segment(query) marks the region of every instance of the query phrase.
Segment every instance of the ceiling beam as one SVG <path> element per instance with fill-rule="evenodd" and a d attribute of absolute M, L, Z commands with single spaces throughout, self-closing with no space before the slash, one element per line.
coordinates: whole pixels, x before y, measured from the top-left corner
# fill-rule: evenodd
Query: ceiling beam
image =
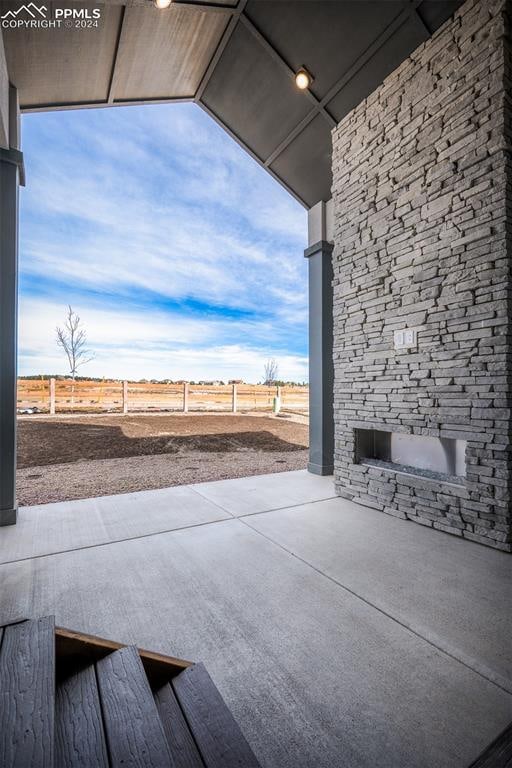
<path fill-rule="evenodd" d="M 173 0 L 171 7 L 185 7 L 206 12 L 229 14 L 237 13 L 237 5 L 233 6 L 213 3 L 201 3 L 191 2 L 188 0 Z"/>
<path fill-rule="evenodd" d="M 116 83 L 117 65 L 123 32 L 123 27 L 127 9 L 123 5 L 121 12 L 113 59 L 111 73 L 109 83 L 107 99 L 107 103 L 113 103 L 114 99 L 114 92 Z"/>
<path fill-rule="evenodd" d="M 169 97 L 167 96 L 153 97 L 142 99 L 114 99 L 111 106 L 128 106 L 161 104 L 178 103 L 189 103 L 193 102 L 194 98 L 191 94 L 191 96 Z"/>
<path fill-rule="evenodd" d="M 424 20 L 419 12 L 419 7 L 422 3 L 420 2 L 415 5 L 414 11 L 415 15 L 426 34 L 428 38 L 433 34 L 433 30 L 430 29 Z"/>
<path fill-rule="evenodd" d="M 189 103 L 195 101 L 193 96 L 185 97 L 159 97 L 147 99 L 125 99 L 127 100 L 120 99 L 109 102 L 104 100 L 98 101 L 68 103 L 64 104 L 58 103 L 49 103 L 29 105 L 21 107 L 20 111 L 24 114 L 51 111 L 68 111 L 80 109 L 97 109 L 122 106 L 139 106 L 157 104 L 182 103 Z"/>
<path fill-rule="evenodd" d="M 425 33 L 425 40 L 431 35 L 416 10 L 423 0 L 412 0 L 409 6 L 399 13 L 395 18 L 360 56 L 348 70 L 333 85 L 322 99 L 318 101 L 319 106 L 328 112 L 328 104 L 350 81 L 357 73 L 408 20 L 415 14 L 421 22 Z M 265 167 L 270 166 L 274 161 L 316 116 L 318 110 L 314 109 L 291 131 L 265 161 Z M 335 125 L 337 120 L 330 116 Z"/>
<path fill-rule="evenodd" d="M 281 142 L 267 158 L 264 164 L 267 169 L 274 161 L 286 148 L 313 120 L 319 113 L 316 109 L 312 109 L 301 121 Z"/>
<path fill-rule="evenodd" d="M 198 104 L 210 117 L 226 131 L 236 143 L 240 146 L 281 185 L 304 207 L 309 208 L 308 204 L 271 169 L 265 166 L 264 161 L 236 134 L 203 102 L 199 100 Z"/>
<path fill-rule="evenodd" d="M 240 18 L 244 25 L 265 49 L 276 63 L 284 70 L 294 84 L 295 78 L 296 73 L 288 63 L 246 15 L 242 14 Z M 324 109 L 319 99 L 312 93 L 310 89 L 306 89 L 303 93 L 306 98 L 310 101 L 318 113 L 324 117 L 331 127 L 335 127 L 336 123 L 332 116 Z"/>
<path fill-rule="evenodd" d="M 202 77 L 194 97 L 195 101 L 199 102 L 228 43 L 237 25 L 246 5 L 249 0 L 240 0 L 236 8 L 230 8 L 232 14 L 216 49 Z"/>
<path fill-rule="evenodd" d="M 193 100 L 216 122 L 261 166 L 279 183 L 302 205 L 307 208 L 307 203 L 292 189 L 270 168 L 270 164 L 293 138 L 297 135 L 320 113 L 332 128 L 336 125 L 335 120 L 325 109 L 321 107 L 320 102 L 309 89 L 304 94 L 311 102 L 313 106 L 312 110 L 288 136 L 286 140 L 274 151 L 266 161 L 261 158 L 225 123 L 202 101 L 202 96 L 231 37 L 237 25 L 241 22 L 260 43 L 279 66 L 284 69 L 294 84 L 295 72 L 291 67 L 244 13 L 248 0 L 240 0 L 235 8 L 230 8 L 232 16 L 222 36 L 218 46 L 204 73 Z"/>
<path fill-rule="evenodd" d="M 322 98 L 321 103 L 324 106 L 334 98 L 338 93 L 357 73 L 382 47 L 416 12 L 416 7 L 420 4 L 421 0 L 415 0 L 410 6 L 402 11 L 383 31 L 329 90 L 326 95 Z"/>

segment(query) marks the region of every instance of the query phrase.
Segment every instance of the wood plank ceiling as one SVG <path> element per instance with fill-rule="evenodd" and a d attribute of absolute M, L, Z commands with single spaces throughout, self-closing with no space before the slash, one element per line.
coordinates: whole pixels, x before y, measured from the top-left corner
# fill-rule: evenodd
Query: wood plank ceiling
<path fill-rule="evenodd" d="M 112 0 L 106 4 L 47 2 L 48 18 L 54 18 L 55 9 L 72 5 L 88 8 L 103 8 L 99 27 L 88 29 L 3 29 L 3 33 L 9 77 L 19 91 L 22 111 L 33 111 L 183 101 L 195 101 L 306 207 L 331 197 L 331 130 L 340 120 L 457 10 L 462 0 L 237 0 L 174 0 L 168 10 L 158 11 L 150 0 Z M 294 73 L 303 65 L 314 77 L 311 89 L 301 92 L 294 85 Z M 2 2 L 2 11 L 18 9 L 20 2 Z"/>

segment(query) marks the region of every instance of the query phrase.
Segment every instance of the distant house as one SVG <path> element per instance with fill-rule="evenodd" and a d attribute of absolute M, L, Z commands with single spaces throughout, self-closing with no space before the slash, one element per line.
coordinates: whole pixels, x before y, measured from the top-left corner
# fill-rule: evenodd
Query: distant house
<path fill-rule="evenodd" d="M 245 382 L 241 379 L 233 379 L 228 381 L 228 384 L 232 385 L 235 384 L 242 384 Z"/>
<path fill-rule="evenodd" d="M 202 380 L 198 382 L 199 385 L 206 386 L 223 386 L 224 382 L 220 380 L 206 381 Z"/>

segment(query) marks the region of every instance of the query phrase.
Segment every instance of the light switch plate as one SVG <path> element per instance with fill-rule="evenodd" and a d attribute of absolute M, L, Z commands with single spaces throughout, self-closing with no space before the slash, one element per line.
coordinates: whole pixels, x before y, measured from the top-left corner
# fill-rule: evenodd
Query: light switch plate
<path fill-rule="evenodd" d="M 401 330 L 394 331 L 394 349 L 402 349 L 413 348 L 417 346 L 417 331 L 413 329 L 405 329 Z"/>

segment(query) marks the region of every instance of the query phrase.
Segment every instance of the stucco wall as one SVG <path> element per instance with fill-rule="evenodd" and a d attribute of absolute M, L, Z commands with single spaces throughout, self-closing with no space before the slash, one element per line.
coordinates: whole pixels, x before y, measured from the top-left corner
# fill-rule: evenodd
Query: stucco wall
<path fill-rule="evenodd" d="M 335 475 L 337 492 L 371 507 L 510 551 L 510 349 L 510 270 L 506 228 L 508 160 L 505 138 L 510 131 L 510 112 L 505 87 L 510 65 L 506 0 L 468 0 L 450 21 L 385 80 L 382 86 L 350 113 L 333 132 L 334 273 Z M 466 440 L 466 478 L 454 483 L 356 462 L 355 430 L 360 428 Z M 394 330 L 416 328 L 417 348 L 395 350 Z"/>

